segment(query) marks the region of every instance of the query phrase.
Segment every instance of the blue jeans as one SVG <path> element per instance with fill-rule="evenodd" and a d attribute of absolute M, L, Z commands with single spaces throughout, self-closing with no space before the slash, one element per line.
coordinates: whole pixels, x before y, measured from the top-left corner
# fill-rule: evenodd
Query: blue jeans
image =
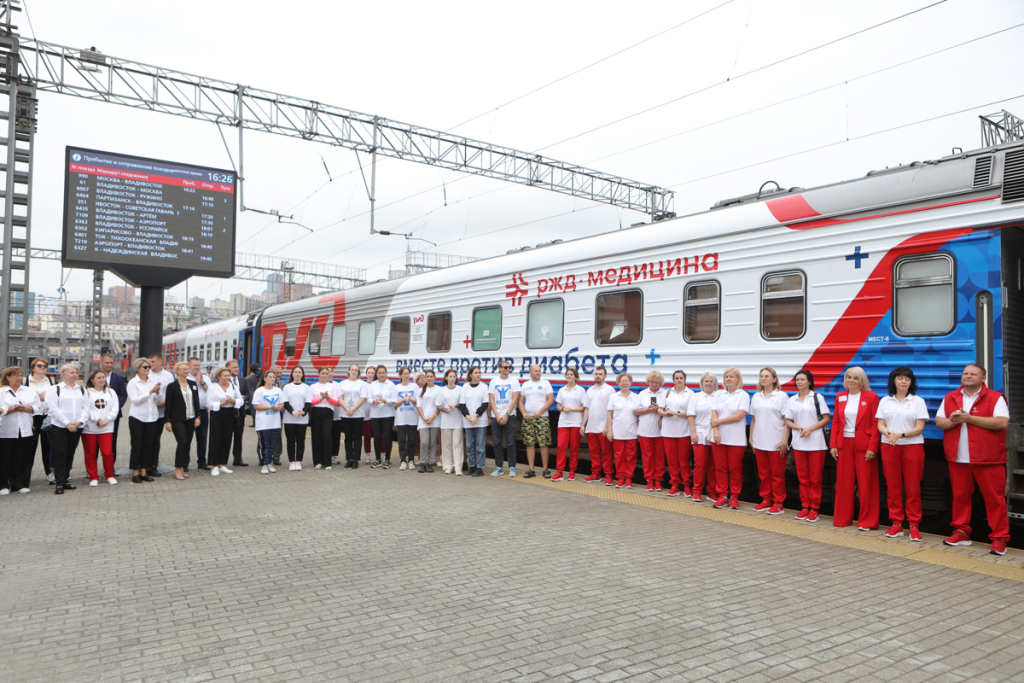
<path fill-rule="evenodd" d="M 261 430 L 258 431 L 260 450 L 260 464 L 264 466 L 272 464 L 274 450 L 280 435 L 280 428 Z"/>
<path fill-rule="evenodd" d="M 467 460 L 470 467 L 477 467 L 482 469 L 485 465 L 486 453 L 486 449 L 487 427 L 466 427 L 464 430 L 466 441 Z"/>

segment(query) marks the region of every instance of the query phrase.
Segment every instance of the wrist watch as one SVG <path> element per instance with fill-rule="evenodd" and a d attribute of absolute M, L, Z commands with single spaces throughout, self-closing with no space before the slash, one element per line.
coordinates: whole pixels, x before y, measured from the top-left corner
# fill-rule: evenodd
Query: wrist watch
<path fill-rule="evenodd" d="M 901 438 L 906 438 L 905 432 L 901 432 Z"/>

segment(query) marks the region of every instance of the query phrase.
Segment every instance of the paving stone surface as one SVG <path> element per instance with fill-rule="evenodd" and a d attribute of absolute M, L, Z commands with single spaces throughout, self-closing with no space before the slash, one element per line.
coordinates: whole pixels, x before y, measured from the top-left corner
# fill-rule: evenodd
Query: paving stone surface
<path fill-rule="evenodd" d="M 286 471 L 263 477 L 253 465 L 216 478 L 195 470 L 185 483 L 166 476 L 152 484 L 85 487 L 80 453 L 73 469 L 78 490 L 54 497 L 37 464 L 32 493 L 0 498 L 0 681 L 635 681 L 1024 681 L 1024 583 L 660 510 L 509 481 L 390 470 Z M 165 434 L 163 447 L 167 463 L 174 442 Z M 253 452 L 254 431 L 246 430 L 247 452 Z"/>

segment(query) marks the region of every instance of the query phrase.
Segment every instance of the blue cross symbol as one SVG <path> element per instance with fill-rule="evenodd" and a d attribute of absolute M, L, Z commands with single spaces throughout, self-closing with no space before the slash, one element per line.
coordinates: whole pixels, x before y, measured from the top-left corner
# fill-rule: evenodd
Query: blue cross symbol
<path fill-rule="evenodd" d="M 845 259 L 848 261 L 852 260 L 855 261 L 855 269 L 861 269 L 861 260 L 869 258 L 870 254 L 868 253 L 861 253 L 861 246 L 856 246 L 853 255 L 846 255 Z"/>
<path fill-rule="evenodd" d="M 650 359 L 652 365 L 654 365 L 656 360 L 660 358 L 660 355 L 655 353 L 655 349 L 652 348 L 650 354 L 645 355 L 645 359 L 646 358 Z"/>

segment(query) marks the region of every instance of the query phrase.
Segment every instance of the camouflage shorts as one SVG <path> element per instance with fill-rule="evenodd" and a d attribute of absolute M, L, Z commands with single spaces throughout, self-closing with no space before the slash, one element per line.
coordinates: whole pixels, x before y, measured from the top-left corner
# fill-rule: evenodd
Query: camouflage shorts
<path fill-rule="evenodd" d="M 551 441 L 550 423 L 548 415 L 537 418 L 524 418 L 522 422 L 522 431 L 524 444 L 528 446 L 549 446 Z"/>

